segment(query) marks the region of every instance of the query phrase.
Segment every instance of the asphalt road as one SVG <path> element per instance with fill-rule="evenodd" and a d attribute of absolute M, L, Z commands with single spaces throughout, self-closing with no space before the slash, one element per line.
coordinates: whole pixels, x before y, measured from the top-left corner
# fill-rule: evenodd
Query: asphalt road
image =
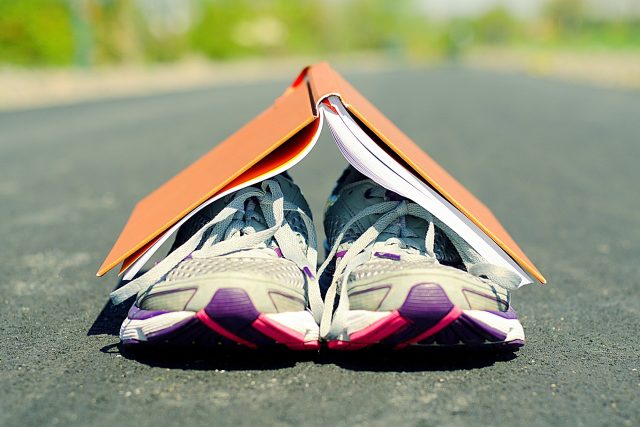
<path fill-rule="evenodd" d="M 490 206 L 516 240 L 549 279 L 549 286 L 532 285 L 515 293 L 514 300 L 527 334 L 528 344 L 516 354 L 416 351 L 400 353 L 366 352 L 344 355 L 249 352 L 122 354 L 116 334 L 125 311 L 107 305 L 108 294 L 116 285 L 116 275 L 97 280 L 94 273 L 116 238 L 136 200 L 181 169 L 268 105 L 288 82 L 271 82 L 0 114 L 0 426 L 51 425 L 318 425 L 333 426 L 407 424 L 428 425 L 640 425 L 639 333 L 640 179 L 640 94 L 512 75 L 448 68 L 434 68 L 346 76 L 410 136 Z M 324 200 L 345 163 L 326 134 L 313 154 L 293 172 L 312 205 L 319 225 Z"/>

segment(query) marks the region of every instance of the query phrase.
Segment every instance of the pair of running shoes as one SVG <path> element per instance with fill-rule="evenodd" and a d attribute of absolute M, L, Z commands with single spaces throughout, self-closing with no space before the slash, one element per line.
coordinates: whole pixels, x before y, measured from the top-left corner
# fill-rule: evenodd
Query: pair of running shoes
<path fill-rule="evenodd" d="M 422 207 L 378 185 L 349 166 L 339 180 L 329 199 L 324 215 L 326 261 L 318 268 L 317 238 L 307 201 L 287 173 L 279 175 L 233 193 L 202 210 L 180 228 L 170 253 L 150 270 L 112 293 L 112 302 L 119 303 L 137 296 L 120 330 L 122 344 L 132 346 L 155 345 L 201 346 L 240 345 L 252 348 L 282 345 L 294 350 L 316 350 L 323 346 L 336 350 L 354 350 L 374 346 L 398 349 L 413 345 L 436 346 L 492 346 L 514 349 L 524 344 L 524 332 L 510 304 L 509 277 L 498 267 L 482 263 L 466 244 Z"/>

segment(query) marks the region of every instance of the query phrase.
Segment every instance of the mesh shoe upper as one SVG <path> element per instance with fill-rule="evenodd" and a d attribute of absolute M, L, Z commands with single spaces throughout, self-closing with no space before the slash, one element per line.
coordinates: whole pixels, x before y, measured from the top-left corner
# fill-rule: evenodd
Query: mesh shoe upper
<path fill-rule="evenodd" d="M 287 288 L 296 289 L 303 292 L 305 283 L 304 275 L 294 263 L 280 258 L 222 257 L 195 259 L 188 259 L 179 264 L 176 268 L 169 272 L 164 281 L 168 283 L 180 282 L 186 280 L 210 277 L 232 273 L 242 272 L 250 276 L 268 278 Z"/>

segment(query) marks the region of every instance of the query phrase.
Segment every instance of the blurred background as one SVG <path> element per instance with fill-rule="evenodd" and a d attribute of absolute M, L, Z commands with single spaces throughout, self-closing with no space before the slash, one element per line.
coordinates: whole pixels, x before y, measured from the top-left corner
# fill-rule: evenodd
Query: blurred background
<path fill-rule="evenodd" d="M 270 69 L 265 65 L 297 64 L 326 58 L 347 63 L 393 63 L 431 64 L 443 61 L 462 61 L 475 66 L 524 70 L 531 73 L 594 81 L 602 84 L 639 88 L 640 84 L 640 0 L 477 0 L 461 2 L 442 0 L 329 0 L 318 1 L 267 0 L 0 0 L 0 106 L 27 104 L 40 101 L 70 98 L 106 90 L 120 92 L 152 86 L 183 86 L 211 79 L 214 74 L 223 75 L 224 65 L 237 64 L 226 75 L 237 76 L 239 63 L 254 64 L 239 68 L 251 75 L 247 69 Z"/>

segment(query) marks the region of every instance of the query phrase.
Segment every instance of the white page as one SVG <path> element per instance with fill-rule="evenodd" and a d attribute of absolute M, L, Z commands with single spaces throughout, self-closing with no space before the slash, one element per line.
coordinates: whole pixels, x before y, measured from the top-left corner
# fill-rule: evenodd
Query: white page
<path fill-rule="evenodd" d="M 378 146 L 360 127 L 349 114 L 337 97 L 333 96 L 329 98 L 331 105 L 341 114 L 336 114 L 325 106 L 321 106 L 332 133 L 340 150 L 347 160 L 351 164 L 362 173 L 384 187 L 414 201 L 426 209 L 448 226 L 462 238 L 490 263 L 505 267 L 519 275 L 521 279 L 520 286 L 533 282 L 528 275 L 513 259 L 476 225 L 438 193 L 425 184 Z"/>

